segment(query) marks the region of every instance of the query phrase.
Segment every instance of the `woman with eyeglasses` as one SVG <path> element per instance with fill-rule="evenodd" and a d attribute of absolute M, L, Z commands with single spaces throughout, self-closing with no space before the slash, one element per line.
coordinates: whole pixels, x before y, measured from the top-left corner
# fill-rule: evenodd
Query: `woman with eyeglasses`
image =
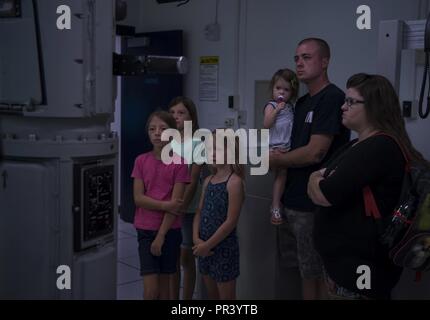
<path fill-rule="evenodd" d="M 425 162 L 424 158 L 412 145 L 405 128 L 398 97 L 392 85 L 385 77 L 378 75 L 369 75 L 361 73 L 352 76 L 347 82 L 346 98 L 343 106 L 342 123 L 348 128 L 356 132 L 359 137 L 342 148 L 331 158 L 323 169 L 315 172 L 311 175 L 308 184 L 308 195 L 319 208 L 315 218 L 314 240 L 316 248 L 323 260 L 330 297 L 336 299 L 390 299 L 392 290 L 399 280 L 402 270 L 390 261 L 387 248 L 380 244 L 378 239 L 383 231 L 383 224 L 377 223 L 374 217 L 367 212 L 363 192 L 365 188 L 370 188 L 382 218 L 390 216 L 399 199 L 405 168 L 405 160 L 397 141 L 413 160 Z"/>

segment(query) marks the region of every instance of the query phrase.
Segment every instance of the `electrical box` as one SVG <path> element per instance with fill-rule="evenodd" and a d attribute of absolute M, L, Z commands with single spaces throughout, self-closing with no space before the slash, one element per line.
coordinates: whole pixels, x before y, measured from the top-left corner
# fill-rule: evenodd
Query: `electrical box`
<path fill-rule="evenodd" d="M 97 163 L 89 163 L 82 165 L 76 165 L 74 169 L 74 204 L 73 208 L 74 220 L 74 240 L 75 251 L 80 251 L 99 244 L 103 242 L 108 242 L 112 238 L 114 227 L 114 165 L 101 166 Z"/>
<path fill-rule="evenodd" d="M 417 119 L 418 107 L 418 103 L 416 100 L 410 101 L 411 100 L 407 100 L 402 102 L 402 114 L 404 118 L 414 120 L 412 119 Z"/>
<path fill-rule="evenodd" d="M 224 122 L 225 127 L 228 128 L 233 128 L 234 126 L 234 118 L 226 118 Z"/>
<path fill-rule="evenodd" d="M 239 110 L 238 115 L 238 119 L 239 125 L 246 125 L 247 123 L 247 114 L 246 110 Z"/>
<path fill-rule="evenodd" d="M 237 95 L 231 95 L 229 96 L 228 97 L 228 108 L 230 109 L 239 110 L 239 96 Z"/>

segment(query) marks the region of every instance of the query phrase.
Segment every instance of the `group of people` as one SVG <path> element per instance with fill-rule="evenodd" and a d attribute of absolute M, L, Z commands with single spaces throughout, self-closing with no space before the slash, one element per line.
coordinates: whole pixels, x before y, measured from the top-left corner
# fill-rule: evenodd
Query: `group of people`
<path fill-rule="evenodd" d="M 191 121 L 193 132 L 198 129 L 197 111 L 193 101 L 185 97 L 177 97 L 168 105 L 168 111 L 156 111 L 149 116 L 146 127 L 153 150 L 137 157 L 132 174 L 134 181 L 133 192 L 136 209 L 134 222 L 138 235 L 138 246 L 144 289 L 144 299 L 179 299 L 180 265 L 184 272 L 183 299 L 192 299 L 196 280 L 195 256 L 198 257 L 199 270 L 203 277 L 209 299 L 235 299 L 236 279 L 239 275 L 239 248 L 236 229 L 244 197 L 244 166 L 238 163 L 238 141 L 234 144 L 235 165 L 227 164 L 227 159 L 221 163 L 216 163 L 216 155 L 222 151 L 227 156 L 227 150 L 218 150 L 214 134 L 213 163 L 210 175 L 203 179 L 202 166 L 208 161 L 204 143 L 200 140 L 186 140 L 184 133 L 185 122 Z M 169 164 L 164 163 L 161 158 L 162 151 L 168 142 L 175 155 L 182 159 Z M 170 128 L 176 129 L 181 133 L 180 142 L 174 139 L 169 142 L 160 140 L 163 131 Z M 224 148 L 228 147 L 227 143 L 223 144 Z"/>
<path fill-rule="evenodd" d="M 309 37 L 298 44 L 295 55 L 296 72 L 288 69 L 279 69 L 273 76 L 270 87 L 273 98 L 264 106 L 264 128 L 270 129 L 270 166 L 275 175 L 269 221 L 276 226 L 277 260 L 278 275 L 287 268 L 298 267 L 302 280 L 302 294 L 304 299 L 389 299 L 393 288 L 399 280 L 402 270 L 390 261 L 387 249 L 377 240 L 381 229 L 365 211 L 363 188 L 371 188 L 382 216 L 390 216 L 399 199 L 404 173 L 405 161 L 399 143 L 415 162 L 428 163 L 410 142 L 400 110 L 398 97 L 391 83 L 384 76 L 360 73 L 348 78 L 345 93 L 329 81 L 328 72 L 330 49 L 325 40 Z M 184 121 L 192 121 L 193 132 L 199 128 L 196 107 L 190 99 L 178 96 L 170 104 L 167 111 L 154 112 L 148 119 L 147 130 L 153 149 L 137 158 L 133 172 L 136 210 L 134 224 L 138 232 L 139 252 L 144 285 L 144 299 L 179 299 L 179 269 L 181 264 L 184 272 L 183 299 L 192 299 L 195 283 L 195 256 L 209 299 L 236 299 L 236 280 L 240 274 L 239 259 L 239 248 L 236 229 L 244 197 L 244 167 L 238 163 L 238 144 L 234 145 L 236 158 L 235 164 L 217 163 L 216 157 L 218 145 L 214 146 L 211 174 L 202 179 L 202 168 L 206 159 L 196 159 L 204 145 L 201 141 L 184 141 Z M 164 164 L 161 159 L 161 150 L 168 142 L 161 141 L 161 133 L 168 128 L 176 128 L 182 133 L 181 141 L 170 141 L 173 151 L 184 160 L 180 163 Z M 371 287 L 363 289 L 357 287 L 357 270 L 362 265 L 371 269 Z M 298 99 L 299 81 L 306 86 L 308 93 Z M 350 130 L 357 133 L 358 138 L 350 141 Z M 281 281 L 277 281 L 277 285 L 289 285 Z"/>

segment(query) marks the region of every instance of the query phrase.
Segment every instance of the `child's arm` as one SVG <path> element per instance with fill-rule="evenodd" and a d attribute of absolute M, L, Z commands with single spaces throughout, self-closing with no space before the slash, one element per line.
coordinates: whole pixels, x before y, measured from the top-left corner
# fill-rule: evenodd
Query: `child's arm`
<path fill-rule="evenodd" d="M 207 185 L 210 180 L 212 176 L 212 175 L 206 178 L 203 184 L 202 189 L 203 190 L 201 194 L 198 207 L 194 217 L 193 224 L 193 242 L 196 246 L 199 243 L 203 242 L 200 238 L 199 234 L 200 222 L 201 211 L 203 207 L 204 198 L 206 190 Z"/>
<path fill-rule="evenodd" d="M 154 240 L 151 245 L 151 253 L 156 256 L 161 256 L 161 249 L 165 240 L 165 236 L 170 229 L 175 220 L 176 220 L 177 216 L 167 211 L 164 215 L 161 225 Z M 185 189 L 185 183 L 175 183 L 172 193 L 171 199 L 179 199 L 183 197 Z"/>
<path fill-rule="evenodd" d="M 273 104 L 268 103 L 265 107 L 264 114 L 264 119 L 263 126 L 265 129 L 269 129 L 274 125 L 276 117 L 280 110 L 282 110 L 285 106 L 285 102 L 280 102 L 274 109 L 272 105 Z"/>
<path fill-rule="evenodd" d="M 229 235 L 234 229 L 237 225 L 244 197 L 244 188 L 243 184 L 242 179 L 235 175 L 233 175 L 227 185 L 228 196 L 229 204 L 227 215 L 227 219 L 208 240 L 200 244 L 195 246 L 194 254 L 200 256 L 205 256 L 209 255 L 211 250 Z"/>
<path fill-rule="evenodd" d="M 149 210 L 155 210 L 169 212 L 178 212 L 184 201 L 179 197 L 176 198 L 172 196 L 171 200 L 167 201 L 155 200 L 150 197 L 145 195 L 145 189 L 144 184 L 142 179 L 134 178 L 134 184 L 133 191 L 135 206 L 143 208 Z"/>
<path fill-rule="evenodd" d="M 201 165 L 193 164 L 191 167 L 191 183 L 186 186 L 183 201 L 182 211 L 184 211 L 187 209 L 195 194 L 200 176 L 201 169 L 202 167 Z"/>

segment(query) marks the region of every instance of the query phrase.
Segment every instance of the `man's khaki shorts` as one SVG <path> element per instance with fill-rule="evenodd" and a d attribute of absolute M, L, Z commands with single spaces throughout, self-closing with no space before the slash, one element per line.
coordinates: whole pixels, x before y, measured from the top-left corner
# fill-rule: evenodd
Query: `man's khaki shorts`
<path fill-rule="evenodd" d="M 282 268 L 298 267 L 303 279 L 311 279 L 322 278 L 323 273 L 322 262 L 320 257 L 314 248 L 313 239 L 314 212 L 305 212 L 288 209 L 285 209 L 286 222 L 277 227 L 277 246 L 278 262 Z"/>

